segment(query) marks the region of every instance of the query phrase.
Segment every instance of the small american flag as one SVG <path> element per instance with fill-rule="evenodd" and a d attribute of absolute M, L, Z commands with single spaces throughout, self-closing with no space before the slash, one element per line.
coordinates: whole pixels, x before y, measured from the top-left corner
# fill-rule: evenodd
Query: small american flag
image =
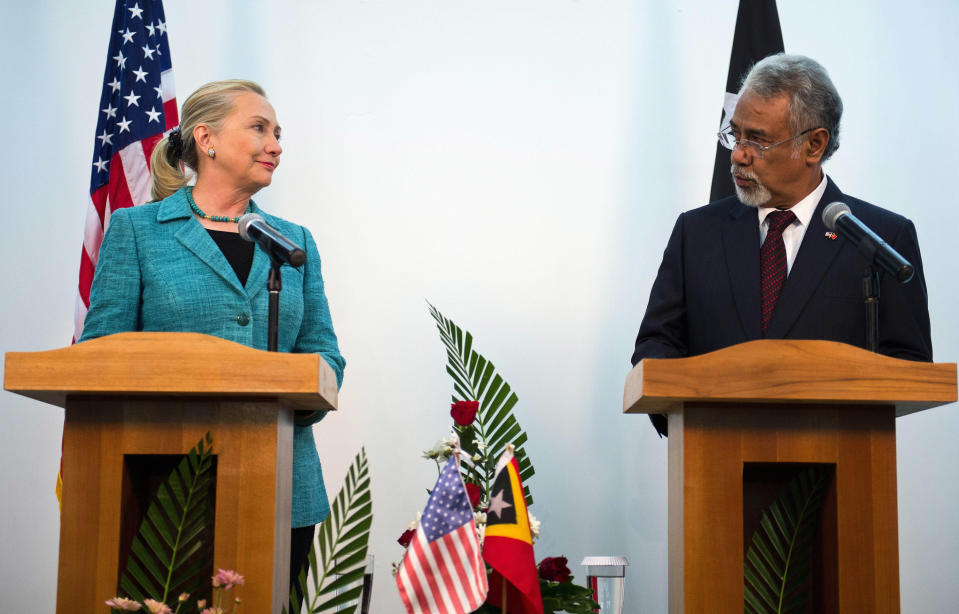
<path fill-rule="evenodd" d="M 485 600 L 488 588 L 485 567 L 481 557 L 479 541 L 473 519 L 473 512 L 454 456 L 447 462 L 438 479 L 424 511 L 414 537 L 399 567 L 396 580 L 401 598 L 410 614 L 463 614 L 477 609 Z"/>
<path fill-rule="evenodd" d="M 178 124 L 178 118 L 166 24 L 161 0 L 117 0 L 113 21 L 100 104 L 91 171 L 90 193 L 80 265 L 78 295 L 76 303 L 74 342 L 80 338 L 89 302 L 89 294 L 101 242 L 112 212 L 117 209 L 141 204 L 151 200 L 149 158 L 156 144 L 167 131 Z"/>

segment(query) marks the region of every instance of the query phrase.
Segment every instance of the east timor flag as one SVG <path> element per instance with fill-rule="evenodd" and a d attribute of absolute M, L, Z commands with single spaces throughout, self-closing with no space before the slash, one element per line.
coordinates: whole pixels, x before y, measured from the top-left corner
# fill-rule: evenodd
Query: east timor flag
<path fill-rule="evenodd" d="M 509 445 L 497 465 L 492 487 L 483 547 L 483 560 L 494 569 L 489 577 L 489 591 L 486 602 L 498 608 L 503 607 L 504 597 L 506 601 L 506 611 L 510 614 L 543 614 L 543 606 L 533 548 L 528 516 L 518 463 L 513 454 L 513 446 Z"/>

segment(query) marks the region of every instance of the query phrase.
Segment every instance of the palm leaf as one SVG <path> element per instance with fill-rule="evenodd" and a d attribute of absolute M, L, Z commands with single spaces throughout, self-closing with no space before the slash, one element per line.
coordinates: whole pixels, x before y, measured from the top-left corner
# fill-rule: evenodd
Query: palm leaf
<path fill-rule="evenodd" d="M 745 610 L 746 614 L 787 614 L 804 611 L 808 600 L 808 583 L 811 552 L 828 475 L 825 467 L 814 465 L 803 470 L 786 486 L 777 499 L 762 514 L 759 527 L 753 535 L 745 560 L 744 588 Z"/>
<path fill-rule="evenodd" d="M 503 453 L 508 443 L 515 447 L 514 454 L 518 462 L 523 483 L 527 505 L 531 505 L 533 501 L 527 482 L 535 473 L 533 466 L 523 447 L 528 439 L 512 412 L 518 400 L 508 383 L 497 373 L 493 364 L 473 349 L 473 336 L 442 315 L 433 305 L 429 304 L 430 313 L 434 317 L 448 356 L 447 372 L 454 381 L 452 402 L 474 400 L 479 402 L 479 410 L 475 422 L 468 426 L 454 425 L 463 450 L 471 456 L 479 452 L 473 440 L 478 439 L 486 442 L 485 462 L 479 462 L 473 467 L 461 465 L 465 480 L 481 485 L 483 493 L 488 493 L 494 474 L 496 461 Z"/>
<path fill-rule="evenodd" d="M 130 554 L 120 580 L 118 592 L 141 602 L 147 598 L 153 598 L 165 603 L 168 597 L 182 592 L 195 593 L 204 585 L 205 575 L 200 573 L 209 563 L 205 558 L 193 556 L 212 544 L 213 509 L 210 504 L 214 485 L 212 471 L 212 437 L 209 431 L 181 461 L 158 489 L 155 497 L 151 502 L 132 545 Z"/>
<path fill-rule="evenodd" d="M 372 508 L 369 475 L 365 449 L 361 448 L 348 471 L 342 487 L 332 504 L 330 514 L 318 527 L 317 536 L 309 553 L 309 577 L 306 568 L 301 572 L 291 592 L 291 602 L 283 608 L 283 613 L 300 611 L 295 604 L 295 592 L 306 596 L 303 604 L 309 614 L 331 611 L 347 613 L 355 612 L 358 603 L 351 603 L 359 598 L 363 586 L 353 586 L 363 579 L 372 521 Z M 308 582 L 308 578 L 312 578 L 312 588 Z"/>

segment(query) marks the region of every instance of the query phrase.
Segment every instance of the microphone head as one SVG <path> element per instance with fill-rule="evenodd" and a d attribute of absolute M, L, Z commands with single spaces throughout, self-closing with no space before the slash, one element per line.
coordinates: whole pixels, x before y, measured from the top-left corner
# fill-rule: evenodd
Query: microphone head
<path fill-rule="evenodd" d="M 240 237 L 243 239 L 250 242 L 254 242 L 255 240 L 248 232 L 249 226 L 254 222 L 263 220 L 262 216 L 256 213 L 251 212 L 244 215 L 238 220 L 238 229 Z"/>
<path fill-rule="evenodd" d="M 824 208 L 822 216 L 823 221 L 826 227 L 830 231 L 835 231 L 836 223 L 840 217 L 851 213 L 850 208 L 844 202 L 836 201 L 829 204 Z"/>
<path fill-rule="evenodd" d="M 289 262 L 291 266 L 296 267 L 300 267 L 306 262 L 307 258 L 306 252 L 299 248 L 298 248 L 290 253 Z"/>

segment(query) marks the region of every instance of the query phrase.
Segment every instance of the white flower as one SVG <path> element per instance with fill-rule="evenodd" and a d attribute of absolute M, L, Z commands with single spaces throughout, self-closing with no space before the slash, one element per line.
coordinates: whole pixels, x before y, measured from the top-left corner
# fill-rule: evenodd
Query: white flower
<path fill-rule="evenodd" d="M 488 446 L 487 445 L 484 441 L 478 439 L 474 439 L 472 443 L 473 443 L 480 452 L 485 452 Z"/>
<path fill-rule="evenodd" d="M 479 511 L 474 511 L 473 513 L 474 525 L 479 543 L 482 545 L 485 535 L 485 531 L 487 524 L 487 517 L 486 513 Z"/>
<path fill-rule="evenodd" d="M 527 508 L 528 517 L 530 528 L 531 534 L 534 541 L 540 536 L 540 532 L 541 524 L 532 514 Z"/>
<path fill-rule="evenodd" d="M 485 536 L 486 524 L 473 523 L 476 531 L 479 544 L 482 546 Z"/>
<path fill-rule="evenodd" d="M 440 440 L 430 449 L 423 452 L 423 456 L 429 459 L 433 459 L 440 463 L 447 461 L 453 453 L 453 449 L 459 446 L 459 441 L 456 433 L 450 433 L 450 435 Z"/>
<path fill-rule="evenodd" d="M 445 446 L 441 442 L 437 442 L 433 447 L 427 450 L 423 451 L 424 458 L 431 459 L 436 459 L 441 456 L 442 456 L 445 450 Z"/>
<path fill-rule="evenodd" d="M 418 525 L 420 515 L 418 512 L 417 517 L 417 518 L 411 521 L 408 526 L 408 530 L 415 531 Z"/>
<path fill-rule="evenodd" d="M 474 454 L 474 456 L 472 458 L 473 461 L 476 462 L 481 460 L 482 458 L 483 457 L 479 454 Z"/>

